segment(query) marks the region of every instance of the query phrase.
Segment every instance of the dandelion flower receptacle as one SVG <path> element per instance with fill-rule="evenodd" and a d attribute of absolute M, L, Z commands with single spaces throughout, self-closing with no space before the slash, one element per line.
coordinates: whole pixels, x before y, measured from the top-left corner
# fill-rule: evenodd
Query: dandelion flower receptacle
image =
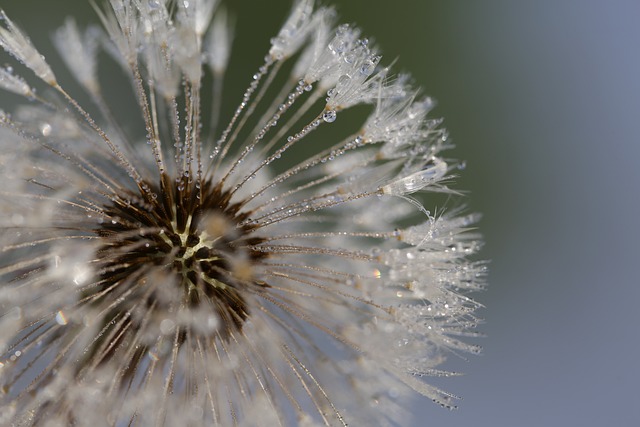
<path fill-rule="evenodd" d="M 442 155 L 451 146 L 439 120 L 427 117 L 435 102 L 412 87 L 408 75 L 393 75 L 374 46 L 353 25 L 336 25 L 334 9 L 316 7 L 311 0 L 298 0 L 278 34 L 272 38 L 262 66 L 247 75 L 249 86 L 237 99 L 221 98 L 233 39 L 231 20 L 216 1 L 114 0 L 96 8 L 103 27 L 83 30 L 70 18 L 52 37 L 77 86 L 66 88 L 27 36 L 4 12 L 0 12 L 0 46 L 18 62 L 0 68 L 0 89 L 27 98 L 15 111 L 0 110 L 0 332 L 0 425 L 285 426 L 404 425 L 409 397 L 417 392 L 446 407 L 454 407 L 456 397 L 429 384 L 428 377 L 454 375 L 439 368 L 448 355 L 479 351 L 459 338 L 475 335 L 477 303 L 468 295 L 484 286 L 485 264 L 474 259 L 482 240 L 472 227 L 479 217 L 456 208 L 433 215 L 424 205 L 429 193 L 458 194 L 448 187 L 456 162 Z M 124 123 L 117 102 L 104 95 L 113 82 L 98 72 L 101 61 L 117 63 L 129 81 L 137 114 Z M 88 93 L 90 102 L 82 105 L 73 91 Z M 228 122 L 223 110 L 232 105 Z M 110 54 L 97 59 L 100 48 Z"/>

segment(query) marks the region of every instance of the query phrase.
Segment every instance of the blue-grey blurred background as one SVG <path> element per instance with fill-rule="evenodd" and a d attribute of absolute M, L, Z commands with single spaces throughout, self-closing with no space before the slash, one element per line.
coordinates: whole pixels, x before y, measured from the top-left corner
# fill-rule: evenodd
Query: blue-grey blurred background
<path fill-rule="evenodd" d="M 489 290 L 476 298 L 486 305 L 482 356 L 453 362 L 466 376 L 446 380 L 445 388 L 464 397 L 460 409 L 451 413 L 427 402 L 416 406 L 417 426 L 640 426 L 639 305 L 640 180 L 640 2 L 632 0 L 470 0 L 466 1 L 396 0 L 350 0 L 337 3 L 343 21 L 358 23 L 380 45 L 388 62 L 398 56 L 397 69 L 411 72 L 420 86 L 440 102 L 436 114 L 443 116 L 457 147 L 452 156 L 468 160 L 457 187 L 470 190 L 467 202 L 473 210 L 484 212 L 481 228 L 487 240 L 484 256 L 492 260 Z M 236 14 L 237 41 L 248 59 L 246 73 L 239 73 L 238 87 L 246 85 L 287 12 L 290 2 L 236 0 L 228 6 Z M 50 51 L 49 34 L 71 13 L 82 22 L 96 21 L 92 9 L 86 1 L 2 0 L 0 6 L 28 31 L 41 50 Z M 50 55 L 55 66 L 60 62 Z"/>

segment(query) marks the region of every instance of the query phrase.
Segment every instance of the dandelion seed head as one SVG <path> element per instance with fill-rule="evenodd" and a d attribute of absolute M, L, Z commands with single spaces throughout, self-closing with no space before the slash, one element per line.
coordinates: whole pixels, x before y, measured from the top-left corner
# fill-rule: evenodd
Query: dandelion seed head
<path fill-rule="evenodd" d="M 429 117 L 435 101 L 420 94 L 406 74 L 395 76 L 375 45 L 354 25 L 338 25 L 335 11 L 309 0 L 298 0 L 278 33 L 265 43 L 265 61 L 257 70 L 244 70 L 249 86 L 233 100 L 226 89 L 233 39 L 233 18 L 214 1 L 112 0 L 96 7 L 103 28 L 81 29 L 71 18 L 52 36 L 61 58 L 79 85 L 73 90 L 60 85 L 42 54 L 4 12 L 0 13 L 0 46 L 50 87 L 42 96 L 34 91 L 29 78 L 17 74 L 9 64 L 0 69 L 0 89 L 23 96 L 26 104 L 0 114 L 0 228 L 0 425 L 214 425 L 276 425 L 289 426 L 406 425 L 409 399 L 417 393 L 451 409 L 458 397 L 429 384 L 428 378 L 457 375 L 437 368 L 452 354 L 477 353 L 480 348 L 461 339 L 475 334 L 479 305 L 469 294 L 485 287 L 486 263 L 476 260 L 483 241 L 473 227 L 480 217 L 458 208 L 425 207 L 431 192 L 456 197 L 451 174 L 459 165 L 443 152 L 452 147 L 440 120 Z M 104 95 L 116 80 L 99 72 L 103 61 L 115 61 L 131 84 L 132 97 L 114 101 Z M 120 102 L 136 102 L 137 117 L 122 118 Z M 83 106 L 75 89 L 89 93 L 91 102 Z M 354 120 L 353 107 L 368 115 Z"/>

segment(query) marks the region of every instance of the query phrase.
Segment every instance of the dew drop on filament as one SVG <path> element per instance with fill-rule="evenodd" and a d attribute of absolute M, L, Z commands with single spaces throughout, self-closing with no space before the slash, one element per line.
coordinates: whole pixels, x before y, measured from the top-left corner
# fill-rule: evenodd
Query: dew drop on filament
<path fill-rule="evenodd" d="M 337 115 L 336 111 L 332 110 L 328 110 L 324 112 L 323 116 L 323 120 L 328 123 L 331 123 L 335 121 L 337 116 Z"/>
<path fill-rule="evenodd" d="M 48 123 L 42 123 L 40 127 L 41 134 L 46 137 L 50 135 L 52 130 L 52 126 Z"/>

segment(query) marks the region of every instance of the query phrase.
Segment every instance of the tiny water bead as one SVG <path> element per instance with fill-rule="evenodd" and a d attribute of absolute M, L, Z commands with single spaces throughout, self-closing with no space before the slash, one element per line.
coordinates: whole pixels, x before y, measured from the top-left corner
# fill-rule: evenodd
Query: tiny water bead
<path fill-rule="evenodd" d="M 324 112 L 322 117 L 324 121 L 328 123 L 334 123 L 337 117 L 337 114 L 335 110 L 328 110 Z"/>

